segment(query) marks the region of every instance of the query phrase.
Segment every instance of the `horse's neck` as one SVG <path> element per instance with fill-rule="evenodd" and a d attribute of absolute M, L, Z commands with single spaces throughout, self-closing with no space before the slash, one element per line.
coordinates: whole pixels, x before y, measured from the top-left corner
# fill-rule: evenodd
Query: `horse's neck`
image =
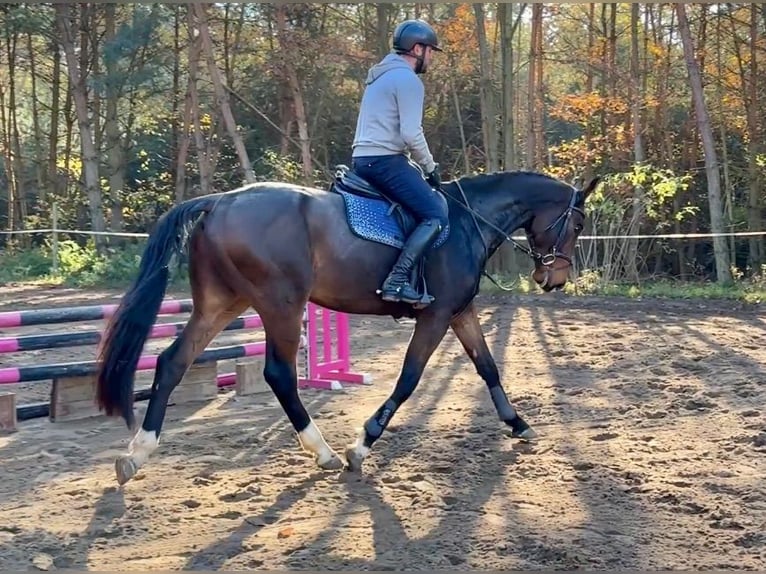
<path fill-rule="evenodd" d="M 465 198 L 457 186 L 452 194 L 456 201 L 463 203 L 467 202 L 470 208 L 476 212 L 479 216 L 476 221 L 487 244 L 495 249 L 509 236 L 527 223 L 531 216 L 531 212 L 524 197 L 525 191 L 510 184 L 511 175 L 508 182 L 498 182 L 508 193 L 476 192 L 471 192 L 470 187 L 460 182 L 465 194 Z M 455 206 L 450 209 L 462 212 L 459 217 L 468 219 L 471 228 L 475 229 L 476 225 L 472 220 L 472 215 L 459 206 Z"/>

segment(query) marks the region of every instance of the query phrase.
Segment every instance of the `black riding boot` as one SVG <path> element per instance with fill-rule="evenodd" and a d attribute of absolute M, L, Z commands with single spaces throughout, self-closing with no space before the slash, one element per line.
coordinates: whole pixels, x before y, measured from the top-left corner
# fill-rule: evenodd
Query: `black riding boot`
<path fill-rule="evenodd" d="M 437 238 L 441 230 L 440 222 L 435 219 L 422 221 L 409 236 L 396 263 L 381 287 L 381 296 L 384 301 L 403 302 L 413 304 L 420 301 L 420 296 L 410 284 L 410 274 L 414 267 L 425 252 Z"/>

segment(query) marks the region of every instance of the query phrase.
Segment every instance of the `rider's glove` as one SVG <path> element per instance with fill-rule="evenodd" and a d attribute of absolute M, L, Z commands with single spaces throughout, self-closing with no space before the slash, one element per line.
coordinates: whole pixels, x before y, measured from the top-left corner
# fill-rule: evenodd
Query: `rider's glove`
<path fill-rule="evenodd" d="M 432 187 L 436 189 L 440 189 L 441 184 L 441 180 L 439 170 L 439 165 L 437 164 L 432 172 L 428 174 L 426 180 Z"/>

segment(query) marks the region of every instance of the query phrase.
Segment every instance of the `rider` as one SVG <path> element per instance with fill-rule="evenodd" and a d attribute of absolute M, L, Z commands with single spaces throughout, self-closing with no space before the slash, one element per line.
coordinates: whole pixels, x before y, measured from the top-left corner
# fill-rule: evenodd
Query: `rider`
<path fill-rule="evenodd" d="M 407 239 L 400 255 L 380 290 L 382 298 L 387 301 L 415 303 L 421 299 L 410 284 L 410 274 L 415 265 L 436 239 L 447 223 L 447 209 L 445 204 L 433 189 L 440 187 L 440 174 L 423 133 L 422 122 L 424 102 L 424 86 L 418 75 L 427 71 L 434 51 L 441 51 L 435 30 L 423 20 L 406 20 L 396 27 L 393 37 L 393 52 L 387 55 L 369 70 L 352 146 L 353 169 L 360 176 L 381 189 L 386 196 L 407 208 L 418 219 L 418 225 Z M 422 168 L 423 172 L 410 161 L 410 155 Z"/>

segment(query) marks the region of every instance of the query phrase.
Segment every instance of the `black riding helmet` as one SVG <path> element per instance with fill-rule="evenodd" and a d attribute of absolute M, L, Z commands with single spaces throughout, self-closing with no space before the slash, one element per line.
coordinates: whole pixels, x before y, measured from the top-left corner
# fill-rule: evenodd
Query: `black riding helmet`
<path fill-rule="evenodd" d="M 438 38 L 434 29 L 426 22 L 420 19 L 411 19 L 402 22 L 395 28 L 393 36 L 393 49 L 398 53 L 410 54 L 416 44 L 422 44 L 438 51 L 443 51 L 438 45 Z M 416 57 L 418 61 L 416 73 L 421 73 L 423 65 L 423 61 L 422 57 Z"/>
<path fill-rule="evenodd" d="M 396 52 L 410 52 L 414 47 L 418 43 L 429 46 L 438 51 L 443 51 L 439 48 L 437 35 L 433 28 L 423 20 L 419 19 L 412 19 L 401 22 L 396 28 L 393 35 L 393 47 Z"/>

